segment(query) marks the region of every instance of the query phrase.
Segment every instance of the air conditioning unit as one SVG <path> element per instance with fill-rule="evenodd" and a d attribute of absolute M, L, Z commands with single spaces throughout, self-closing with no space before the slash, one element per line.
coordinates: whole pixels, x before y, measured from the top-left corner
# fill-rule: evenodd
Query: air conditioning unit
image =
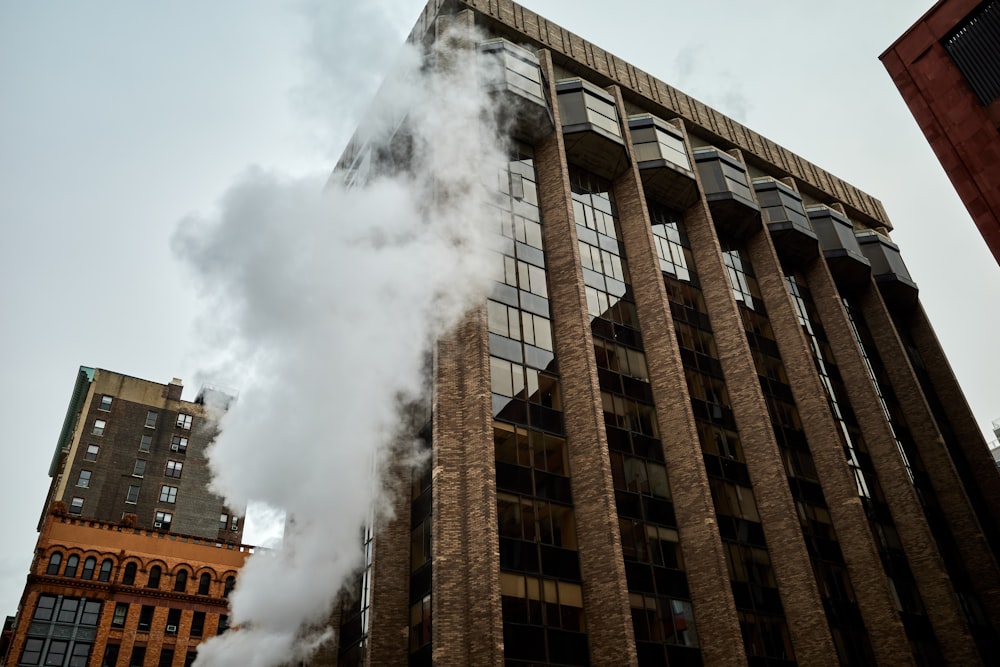
<path fill-rule="evenodd" d="M 179 451 L 179 445 L 175 444 L 174 444 L 172 445 L 171 446 L 171 450 L 175 452 Z"/>
<path fill-rule="evenodd" d="M 169 633 L 177 633 L 177 626 L 175 625 L 167 625 L 166 628 L 166 632 Z"/>
<path fill-rule="evenodd" d="M 231 530 L 234 532 L 238 532 L 239 531 L 239 527 L 237 526 L 232 526 Z"/>
<path fill-rule="evenodd" d="M 158 521 L 153 523 L 154 528 L 162 528 L 163 526 L 163 522 L 160 522 Z"/>

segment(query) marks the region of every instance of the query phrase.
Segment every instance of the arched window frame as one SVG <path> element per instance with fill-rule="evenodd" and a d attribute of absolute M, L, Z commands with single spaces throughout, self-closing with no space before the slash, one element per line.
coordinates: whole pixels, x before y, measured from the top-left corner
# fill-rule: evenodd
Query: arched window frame
<path fill-rule="evenodd" d="M 113 567 L 113 563 L 111 559 L 104 559 L 101 564 L 100 570 L 98 574 L 98 581 L 103 582 L 108 582 L 110 579 Z"/>
<path fill-rule="evenodd" d="M 138 567 L 135 562 L 130 562 L 126 565 L 122 582 L 125 585 L 134 585 Z"/>
<path fill-rule="evenodd" d="M 63 556 L 61 552 L 57 551 L 51 554 L 49 560 L 48 565 L 46 570 L 46 574 L 51 575 L 58 575 L 60 567 L 62 563 Z"/>
<path fill-rule="evenodd" d="M 211 575 L 207 572 L 200 575 L 198 588 L 197 595 L 210 595 Z"/>
<path fill-rule="evenodd" d="M 63 576 L 69 578 L 75 578 L 77 575 L 77 570 L 79 563 L 79 556 L 72 554 L 67 558 Z"/>
<path fill-rule="evenodd" d="M 188 573 L 186 569 L 180 569 L 175 576 L 174 589 L 175 592 L 186 592 L 188 576 Z"/>
<path fill-rule="evenodd" d="M 158 565 L 153 565 L 150 569 L 147 582 L 147 588 L 159 589 L 162 572 L 162 568 Z"/>
<path fill-rule="evenodd" d="M 92 579 L 96 568 L 97 562 L 95 557 L 91 556 L 85 559 L 81 573 L 81 579 L 86 580 L 90 580 Z"/>

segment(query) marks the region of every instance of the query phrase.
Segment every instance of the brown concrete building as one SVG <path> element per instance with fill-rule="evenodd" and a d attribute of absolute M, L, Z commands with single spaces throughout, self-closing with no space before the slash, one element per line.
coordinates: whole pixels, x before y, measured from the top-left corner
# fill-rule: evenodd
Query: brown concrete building
<path fill-rule="evenodd" d="M 176 533 L 90 519 L 69 515 L 58 505 L 45 517 L 7 655 L 3 665 L 138 666 L 179 667 L 193 664 L 198 643 L 228 630 L 227 596 L 251 549 L 245 546 Z"/>
<path fill-rule="evenodd" d="M 358 593 L 342 609 L 339 645 L 329 651 L 343 665 L 943 665 L 997 664 L 1000 623 L 1000 478 L 923 310 L 878 200 L 630 64 L 508 0 L 431 0 L 410 37 L 429 44 L 450 25 L 478 26 L 481 35 L 464 55 L 498 58 L 503 66 L 490 87 L 511 126 L 510 163 L 497 176 L 501 276 L 488 300 L 437 345 L 433 418 L 422 434 L 433 455 L 429 469 L 401 478 L 396 518 L 376 531 Z M 378 158 L 406 153 L 357 141 L 337 166 L 347 180 L 357 182 Z"/>
<path fill-rule="evenodd" d="M 881 55 L 881 59 L 995 257 L 1000 263 L 1000 3 L 996 0 L 940 0 Z"/>

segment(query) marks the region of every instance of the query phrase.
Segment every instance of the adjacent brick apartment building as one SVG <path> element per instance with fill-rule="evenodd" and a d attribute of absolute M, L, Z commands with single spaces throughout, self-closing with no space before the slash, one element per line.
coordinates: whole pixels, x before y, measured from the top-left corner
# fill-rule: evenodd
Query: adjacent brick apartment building
<path fill-rule="evenodd" d="M 204 451 L 216 433 L 215 421 L 205 400 L 224 410 L 228 396 L 205 389 L 194 402 L 182 400 L 181 380 L 160 384 L 101 369 L 80 367 L 49 472 L 52 479 L 40 522 L 35 554 L 10 637 L 3 665 L 140 666 L 178 667 L 193 663 L 198 642 L 228 629 L 227 598 L 251 549 L 242 544 L 242 510 L 234 511 L 207 488 L 210 475 Z"/>
<path fill-rule="evenodd" d="M 881 59 L 995 257 L 1000 263 L 1000 3 L 996 0 L 940 0 L 881 55 Z"/>
<path fill-rule="evenodd" d="M 748 665 L 759 666 L 996 664 L 1000 623 L 1000 480 L 890 234 L 892 227 L 878 200 L 648 74 L 509 0 L 431 0 L 410 36 L 413 42 L 433 42 L 448 25 L 476 25 L 484 34 L 465 56 L 497 57 L 504 66 L 491 88 L 499 103 L 509 103 L 512 139 L 508 166 L 498 176 L 497 226 L 504 277 L 487 301 L 439 344 L 435 358 L 433 420 L 423 434 L 433 458 L 428 469 L 403 481 L 395 519 L 375 534 L 357 596 L 342 607 L 339 645 L 330 649 L 341 665 Z M 337 172 L 356 183 L 378 156 L 404 153 L 358 141 L 343 156 Z"/>

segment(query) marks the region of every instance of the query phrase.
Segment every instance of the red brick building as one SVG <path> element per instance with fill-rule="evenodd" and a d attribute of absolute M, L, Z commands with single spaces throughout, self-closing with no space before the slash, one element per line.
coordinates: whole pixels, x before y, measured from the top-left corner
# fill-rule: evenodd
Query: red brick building
<path fill-rule="evenodd" d="M 192 664 L 199 643 L 228 629 L 227 595 L 235 583 L 235 577 L 251 552 L 251 547 L 134 526 L 134 516 L 117 523 L 70 516 L 57 502 L 56 509 L 45 517 L 7 654 L 1 665 L 141 666 L 176 667 Z"/>
<path fill-rule="evenodd" d="M 1000 3 L 996 0 L 940 0 L 880 56 L 882 61 L 995 257 L 1000 263 Z"/>

